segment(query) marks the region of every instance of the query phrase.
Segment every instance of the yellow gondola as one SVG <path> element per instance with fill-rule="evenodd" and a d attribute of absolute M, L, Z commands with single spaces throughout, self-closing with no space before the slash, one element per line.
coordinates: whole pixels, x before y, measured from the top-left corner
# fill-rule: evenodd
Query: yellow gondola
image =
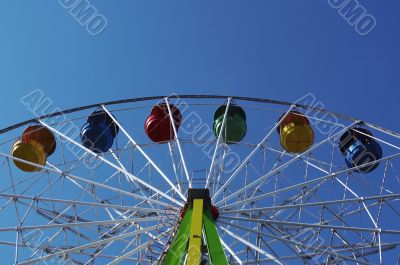
<path fill-rule="evenodd" d="M 300 153 L 304 152 L 312 146 L 314 139 L 314 134 L 313 130 L 310 125 L 308 119 L 300 113 L 295 111 L 291 111 L 285 118 L 281 123 L 278 129 L 278 132 L 280 136 L 280 142 L 282 147 L 287 151 L 293 153 Z"/>
<path fill-rule="evenodd" d="M 20 139 L 13 144 L 12 149 L 12 155 L 13 157 L 25 160 L 29 162 L 44 166 L 46 162 L 46 153 L 42 145 L 36 141 L 32 140 L 28 143 L 24 143 Z M 23 171 L 28 172 L 34 172 L 39 171 L 42 169 L 36 166 L 25 163 L 14 159 L 14 163 L 17 167 Z"/>

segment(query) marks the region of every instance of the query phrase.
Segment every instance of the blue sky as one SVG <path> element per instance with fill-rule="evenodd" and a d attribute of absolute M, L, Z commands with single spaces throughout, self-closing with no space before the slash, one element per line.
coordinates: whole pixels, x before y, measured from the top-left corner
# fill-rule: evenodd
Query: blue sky
<path fill-rule="evenodd" d="M 20 98 L 35 89 L 40 89 L 61 109 L 103 101 L 141 96 L 177 93 L 242 95 L 291 101 L 312 92 L 327 108 L 377 123 L 394 130 L 399 130 L 400 126 L 396 123 L 398 99 L 400 52 L 398 1 L 388 0 L 383 4 L 377 1 L 360 1 L 366 10 L 376 18 L 377 24 L 373 32 L 367 36 L 361 36 L 325 0 L 303 1 L 296 0 L 212 1 L 102 1 L 90 0 L 91 4 L 107 19 L 107 27 L 99 36 L 92 36 L 56 1 L 1 1 L 0 16 L 0 85 L 2 93 L 0 100 L 0 128 L 33 116 L 20 102 Z"/>
<path fill-rule="evenodd" d="M 29 1 L 5 0 L 0 2 L 0 88 L 2 92 L 0 99 L 0 128 L 34 117 L 21 102 L 21 98 L 38 88 L 53 102 L 52 106 L 64 109 L 105 101 L 146 96 L 177 94 L 216 94 L 268 98 L 287 101 L 295 101 L 310 93 L 328 109 L 375 123 L 396 131 L 400 131 L 397 113 L 400 91 L 400 54 L 399 17 L 400 2 L 395 0 L 377 1 L 369 0 L 358 1 L 376 21 L 376 28 L 366 36 L 362 36 L 325 0 L 232 0 L 228 1 L 126 0 L 113 1 L 97 0 L 88 1 L 107 19 L 107 26 L 101 34 L 93 37 L 57 0 Z"/>

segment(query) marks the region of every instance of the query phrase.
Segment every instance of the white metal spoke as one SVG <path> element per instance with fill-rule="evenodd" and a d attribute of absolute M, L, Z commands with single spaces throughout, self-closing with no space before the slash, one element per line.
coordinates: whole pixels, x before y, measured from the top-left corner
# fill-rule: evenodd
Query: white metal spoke
<path fill-rule="evenodd" d="M 222 123 L 219 134 L 216 140 L 216 143 L 211 161 L 211 163 L 209 171 L 206 179 L 206 183 L 205 188 L 209 188 L 210 186 L 210 180 L 213 170 L 216 158 L 219 145 L 222 137 L 222 133 L 224 132 L 226 124 L 226 120 L 228 112 L 232 98 L 230 96 L 227 101 L 226 107 L 225 109 L 223 118 Z"/>
<path fill-rule="evenodd" d="M 182 193 L 183 191 L 183 187 L 182 178 L 178 176 L 178 167 L 176 165 L 174 154 L 172 147 L 172 145 L 169 141 L 168 143 L 168 147 L 171 159 L 173 169 L 175 177 L 178 187 L 178 188 Z"/>
<path fill-rule="evenodd" d="M 242 265 L 243 263 L 243 262 L 238 256 L 229 246 L 223 239 L 221 239 L 221 243 L 222 245 L 225 249 L 236 261 L 239 265 Z"/>
<path fill-rule="evenodd" d="M 306 227 L 311 227 L 325 229 L 344 230 L 348 231 L 361 232 L 378 233 L 385 234 L 391 234 L 400 235 L 400 230 L 385 230 L 378 228 L 368 228 L 356 227 L 342 226 L 338 226 L 323 224 L 304 223 L 298 222 L 292 222 L 272 220 L 268 220 L 252 218 L 248 218 L 231 216 L 220 216 L 221 219 L 241 221 L 247 221 L 260 223 L 271 224 L 275 224 L 291 226 Z"/>
<path fill-rule="evenodd" d="M 244 244 L 250 248 L 267 257 L 271 259 L 276 263 L 282 265 L 284 264 L 278 259 L 280 258 L 276 257 L 275 257 L 267 252 L 248 241 L 244 239 L 238 235 L 232 232 L 226 228 L 221 226 L 218 226 L 220 229 L 235 239 L 239 241 Z"/>
<path fill-rule="evenodd" d="M 192 184 L 190 179 L 189 172 L 188 172 L 185 160 L 181 146 L 177 131 L 173 114 L 171 111 L 171 110 L 168 98 L 166 98 L 163 100 L 167 103 L 166 104 L 168 110 L 169 116 L 170 121 L 173 129 L 175 141 L 176 141 L 179 153 L 181 158 L 182 164 L 189 187 L 190 189 L 192 186 Z"/>
<path fill-rule="evenodd" d="M 157 226 L 153 226 L 144 229 L 135 231 L 121 235 L 102 240 L 97 241 L 80 246 L 65 250 L 61 251 L 34 259 L 20 263 L 18 264 L 20 265 L 24 265 L 31 264 L 57 257 L 61 256 L 65 256 L 66 254 L 76 252 L 74 253 L 79 252 L 85 249 L 98 246 L 103 244 L 119 240 L 134 236 L 144 232 L 145 231 L 150 231 L 154 230 L 158 227 Z"/>
<path fill-rule="evenodd" d="M 301 242 L 293 240 L 288 237 L 281 237 L 270 234 L 260 231 L 257 232 L 265 237 L 269 237 L 274 239 L 280 241 L 302 247 L 302 248 L 313 249 L 317 255 L 326 254 L 333 254 L 345 260 L 348 260 L 362 264 L 368 265 L 372 265 L 371 263 L 360 261 L 347 256 L 341 255 L 335 252 L 325 249 L 323 249 L 305 244 Z M 252 233 L 256 232 L 248 228 L 235 224 L 228 223 L 221 221 L 219 221 L 219 223 L 232 226 L 233 227 Z M 312 255 L 308 254 L 304 257 L 308 257 Z M 299 259 L 299 255 L 294 258 Z M 270 261 L 274 261 L 271 258 Z"/>
<path fill-rule="evenodd" d="M 147 248 L 150 242 L 146 242 L 146 243 L 132 250 L 125 254 L 120 256 L 112 261 L 113 262 L 108 263 L 108 265 L 112 265 L 117 264 L 133 255 L 139 251 Z M 165 232 L 160 234 L 156 239 L 159 239 L 163 237 L 164 235 L 169 233 L 172 229 L 169 230 Z"/>
<path fill-rule="evenodd" d="M 333 204 L 352 203 L 357 203 L 364 202 L 372 200 L 373 201 L 384 201 L 395 200 L 400 199 L 400 194 L 390 194 L 388 195 L 384 195 L 364 197 L 358 197 L 350 199 L 337 200 L 325 201 L 306 203 L 300 203 L 285 205 L 272 206 L 268 207 L 256 208 L 247 209 L 233 210 L 229 210 L 221 212 L 222 214 L 245 213 L 257 212 L 274 211 L 286 209 L 301 208 L 308 207 L 321 206 Z"/>
<path fill-rule="evenodd" d="M 130 176 L 130 174 L 126 174 L 125 172 L 128 172 L 125 167 L 121 162 L 120 160 L 114 152 L 110 149 L 110 151 L 112 155 L 117 162 L 124 171 L 123 172 L 127 179 L 133 183 L 139 190 L 139 191 L 143 197 L 146 197 L 146 195 L 143 190 L 137 183 L 135 179 Z M 154 208 L 152 204 L 150 202 L 150 206 L 153 208 Z"/>
<path fill-rule="evenodd" d="M 15 194 L 0 193 L 0 197 L 12 198 L 25 199 L 35 201 L 51 202 L 58 203 L 89 206 L 92 207 L 108 208 L 112 208 L 122 210 L 144 211 L 145 212 L 158 212 L 160 213 L 166 210 L 163 209 L 151 208 L 144 208 L 131 206 L 117 205 L 101 203 L 98 203 L 82 201 L 72 200 L 56 199 L 44 197 L 30 196 L 25 195 Z"/>
<path fill-rule="evenodd" d="M 353 196 L 360 199 L 361 197 L 355 192 L 347 185 L 342 181 L 338 178 L 334 178 L 335 180 L 341 184 L 344 188 L 352 193 Z M 370 212 L 365 203 L 362 199 L 360 203 L 363 205 L 363 206 L 373 224 L 376 229 L 379 229 L 377 224 L 372 216 L 371 212 Z M 317 166 L 312 164 L 314 167 L 326 174 L 329 174 L 329 172 Z M 380 241 L 380 233 L 378 231 L 377 233 L 379 240 Z M 381 258 L 381 247 L 379 247 L 380 255 Z M 379 241 L 379 246 L 380 244 L 381 243 Z M 381 262 L 382 264 L 382 260 L 380 260 Z"/>
<path fill-rule="evenodd" d="M 133 193 L 118 189 L 118 188 L 113 187 L 97 182 L 87 179 L 83 178 L 63 172 L 59 169 L 52 168 L 33 163 L 29 161 L 14 157 L 11 156 L 0 152 L 0 155 L 10 158 L 14 160 L 38 167 L 39 168 L 53 172 L 59 174 L 66 176 L 67 176 L 72 179 L 77 180 L 100 187 L 106 189 L 119 193 L 123 194 L 130 197 L 141 200 L 150 202 L 161 205 L 166 207 L 171 206 L 158 200 L 151 199 L 137 195 Z"/>
<path fill-rule="evenodd" d="M 287 112 L 282 117 L 268 133 L 261 141 L 245 159 L 232 174 L 212 197 L 212 201 L 215 202 L 215 201 L 218 197 L 224 190 L 233 180 L 238 174 L 242 169 L 250 160 L 262 146 L 270 137 L 276 130 L 291 111 L 295 106 L 291 105 Z"/>
<path fill-rule="evenodd" d="M 179 190 L 171 181 L 161 170 L 157 165 L 144 151 L 136 142 L 128 132 L 121 125 L 114 117 L 104 105 L 102 105 L 103 110 L 111 117 L 114 122 L 114 123 L 118 125 L 120 130 L 124 133 L 129 140 L 150 163 L 163 178 L 170 186 L 181 198 L 185 202 L 186 198 Z M 177 202 L 175 199 L 175 201 L 178 205 L 183 206 L 182 202 Z M 161 194 L 160 191 L 156 192 Z M 147 186 L 145 187 L 149 186 L 146 182 Z"/>
<path fill-rule="evenodd" d="M 183 206 L 183 203 L 178 201 L 151 185 L 130 173 L 118 166 L 101 156 L 95 153 L 91 150 L 85 147 L 81 144 L 72 139 L 59 131 L 48 125 L 44 122 L 40 121 L 41 124 L 60 136 L 79 147 L 100 160 L 105 163 L 117 170 L 124 173 L 124 174 L 128 175 L 133 179 L 144 186 L 150 189 L 164 197 L 174 203 L 180 206 Z M 138 146 L 136 147 L 140 150 L 142 149 Z M 122 131 L 124 129 L 120 127 Z M 173 187 L 174 189 L 177 187 Z"/>
<path fill-rule="evenodd" d="M 298 155 L 297 155 L 293 158 L 280 166 L 271 171 L 265 175 L 249 184 L 243 188 L 232 194 L 223 199 L 216 204 L 218 206 L 227 201 L 230 199 L 234 198 L 238 195 L 251 188 L 255 186 L 272 175 L 273 175 L 297 161 L 299 159 L 306 155 L 313 150 L 316 149 L 330 140 L 336 137 L 351 128 L 359 122 L 355 122 L 336 133 L 314 145 L 306 151 Z"/>
<path fill-rule="evenodd" d="M 373 165 L 381 162 L 385 160 L 394 158 L 400 156 L 400 153 L 398 153 L 387 157 L 361 165 L 356 167 L 350 168 L 323 176 L 322 177 L 307 181 L 291 186 L 282 189 L 267 193 L 247 199 L 243 200 L 239 202 L 227 205 L 220 207 L 220 209 L 227 209 L 231 208 L 235 206 L 242 205 L 251 202 L 263 199 L 264 198 L 280 193 L 299 188 L 331 178 L 335 178 L 340 175 L 353 171 L 361 167 Z"/>
<path fill-rule="evenodd" d="M 37 225 L 31 226 L 22 226 L 12 227 L 0 228 L 0 232 L 19 231 L 31 230 L 40 229 L 46 229 L 61 228 L 86 226 L 97 225 L 104 225 L 113 224 L 118 223 L 116 224 L 130 223 L 137 222 L 135 223 L 144 222 L 158 221 L 161 217 L 148 217 L 146 218 L 127 219 L 113 220 L 102 221 L 84 222 L 71 223 L 59 224 Z"/>

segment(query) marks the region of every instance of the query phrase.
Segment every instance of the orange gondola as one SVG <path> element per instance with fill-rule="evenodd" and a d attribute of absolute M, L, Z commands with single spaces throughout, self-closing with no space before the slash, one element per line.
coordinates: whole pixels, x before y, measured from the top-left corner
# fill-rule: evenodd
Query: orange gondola
<path fill-rule="evenodd" d="M 56 141 L 54 136 L 52 132 L 47 128 L 41 125 L 37 124 L 38 125 L 32 125 L 26 128 L 23 133 L 21 138 L 23 143 L 30 143 L 33 141 L 35 141 L 43 146 L 43 148 L 47 155 L 48 156 L 52 155 L 56 149 Z"/>

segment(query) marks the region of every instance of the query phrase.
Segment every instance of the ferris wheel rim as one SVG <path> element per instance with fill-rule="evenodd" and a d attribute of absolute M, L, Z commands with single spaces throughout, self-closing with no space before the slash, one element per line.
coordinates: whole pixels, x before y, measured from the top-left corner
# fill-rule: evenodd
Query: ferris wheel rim
<path fill-rule="evenodd" d="M 66 114 L 68 114 L 90 109 L 95 108 L 101 108 L 101 106 L 108 106 L 149 101 L 156 100 L 162 100 L 166 98 L 171 99 L 228 99 L 246 101 L 250 102 L 265 103 L 276 105 L 289 106 L 293 105 L 293 106 L 307 110 L 329 114 L 342 119 L 352 122 L 358 121 L 359 122 L 366 123 L 367 122 L 352 116 L 342 114 L 332 111 L 307 105 L 286 101 L 272 99 L 255 97 L 234 96 L 224 95 L 215 95 L 193 94 L 181 94 L 183 95 L 174 94 L 172 95 L 151 96 L 145 97 L 139 97 L 108 101 L 75 107 L 43 115 L 16 123 L 0 129 L 0 135 L 31 123 L 36 122 L 39 120 L 55 117 Z M 381 127 L 379 125 L 368 123 L 368 124 L 388 131 L 399 136 L 400 138 L 400 134 Z"/>

